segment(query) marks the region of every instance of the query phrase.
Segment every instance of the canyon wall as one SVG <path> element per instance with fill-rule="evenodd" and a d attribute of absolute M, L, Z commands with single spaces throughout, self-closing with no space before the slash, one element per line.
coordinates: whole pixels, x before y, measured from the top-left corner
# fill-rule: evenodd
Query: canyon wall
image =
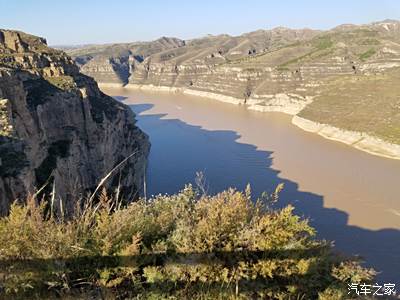
<path fill-rule="evenodd" d="M 124 79 L 117 85 L 129 88 L 171 91 L 210 98 L 229 103 L 246 105 L 250 109 L 265 112 L 282 112 L 323 124 L 354 132 L 368 133 L 371 137 L 381 139 L 391 144 L 400 144 L 400 119 L 397 109 L 397 101 L 396 87 L 399 83 L 400 57 L 400 22 L 395 20 L 386 20 L 363 25 L 345 24 L 326 31 L 303 29 L 291 29 L 280 27 L 269 30 L 260 30 L 237 36 L 221 35 L 204 37 L 175 43 L 171 46 L 150 53 L 142 52 L 139 60 L 134 48 L 129 52 Z M 118 53 L 112 49 L 117 47 L 128 47 L 129 44 L 109 45 L 98 46 L 101 50 L 96 54 L 93 48 L 82 48 L 71 53 L 76 61 L 84 60 L 85 54 L 90 53 L 94 57 L 91 61 L 94 65 L 97 57 L 103 57 L 105 53 Z M 98 77 L 100 73 L 85 70 L 87 63 L 82 65 L 82 71 L 92 76 L 97 76 L 104 85 L 115 85 L 114 75 Z M 380 93 L 373 92 L 372 86 Z"/>
<path fill-rule="evenodd" d="M 321 88 L 334 77 L 355 74 L 372 74 L 400 66 L 399 22 L 390 20 L 363 25 L 342 25 L 327 31 L 304 29 L 291 29 L 280 27 L 269 30 L 260 30 L 237 36 L 222 35 L 206 37 L 185 41 L 174 38 L 163 38 L 150 42 L 89 46 L 68 50 L 81 67 L 82 72 L 95 78 L 102 86 L 124 86 L 132 88 L 146 88 L 156 90 L 165 90 L 172 89 L 190 94 L 204 96 L 230 103 L 249 104 L 249 108 L 261 111 L 279 111 L 291 114 L 297 114 L 321 92 Z"/>
<path fill-rule="evenodd" d="M 12 201 L 16 200 L 23 201 L 27 195 L 35 192 L 42 187 L 47 194 L 53 193 L 57 200 L 62 199 L 64 207 L 71 208 L 79 198 L 85 196 L 96 187 L 102 177 L 129 155 L 135 153 L 118 172 L 107 181 L 105 186 L 110 189 L 119 185 L 125 199 L 131 199 L 140 193 L 149 145 L 147 136 L 136 127 L 133 113 L 129 108 L 101 92 L 93 79 L 81 73 L 73 61 L 64 52 L 48 48 L 44 39 L 16 31 L 0 30 L 0 211 L 1 215 L 6 213 Z"/>

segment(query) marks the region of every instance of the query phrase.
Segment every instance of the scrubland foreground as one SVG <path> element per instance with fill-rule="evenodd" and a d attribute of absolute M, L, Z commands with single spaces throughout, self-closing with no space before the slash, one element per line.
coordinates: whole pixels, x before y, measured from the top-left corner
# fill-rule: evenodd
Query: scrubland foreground
<path fill-rule="evenodd" d="M 9 215 L 0 219 L 0 273 L 1 297 L 7 299 L 27 298 L 32 299 L 58 298 L 67 299 L 264 299 L 339 299 L 348 298 L 348 283 L 372 282 L 375 272 L 370 269 L 363 268 L 358 260 L 334 253 L 331 242 L 314 239 L 315 230 L 304 220 L 294 214 L 292 205 L 277 209 L 276 204 L 281 186 L 271 195 L 265 195 L 255 202 L 251 198 L 250 187 L 244 193 L 231 189 L 210 197 L 188 185 L 180 193 L 173 195 L 161 195 L 124 205 L 112 196 L 103 191 L 95 203 L 88 200 L 78 201 L 73 214 L 68 216 L 58 204 L 43 201 L 39 204 L 35 197 L 30 197 L 25 205 L 12 204 Z"/>

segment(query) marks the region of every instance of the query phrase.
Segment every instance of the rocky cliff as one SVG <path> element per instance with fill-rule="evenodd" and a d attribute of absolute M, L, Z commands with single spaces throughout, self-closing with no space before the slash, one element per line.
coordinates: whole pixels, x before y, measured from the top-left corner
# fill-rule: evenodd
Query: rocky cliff
<path fill-rule="evenodd" d="M 120 185 L 125 198 L 137 196 L 142 185 L 142 179 L 149 146 L 147 136 L 135 126 L 134 114 L 129 108 L 101 92 L 93 79 L 80 73 L 74 62 L 64 52 L 48 48 L 44 39 L 16 31 L 0 30 L 0 209 L 0 213 L 6 213 L 12 200 L 24 200 L 28 193 L 33 193 L 42 186 L 46 186 L 45 191 L 52 191 L 57 199 L 62 199 L 64 207 L 72 207 L 74 201 L 94 188 L 103 176 L 125 158 L 134 153 L 121 170 L 106 183 L 106 187 Z"/>
<path fill-rule="evenodd" d="M 75 58 L 77 64 L 81 66 L 81 71 L 85 74 L 94 78 L 99 84 L 115 86 L 127 85 L 130 74 L 134 72 L 137 66 L 146 58 L 152 54 L 179 47 L 184 46 L 184 41 L 174 38 L 163 37 L 151 42 L 141 42 L 121 44 L 101 45 L 95 45 L 72 49 L 68 50 L 69 54 Z"/>
<path fill-rule="evenodd" d="M 175 87 L 209 93 L 220 94 L 234 98 L 239 102 L 253 105 L 255 109 L 266 111 L 281 111 L 292 114 L 298 113 L 318 95 L 322 87 L 335 77 L 356 74 L 363 74 L 367 75 L 383 71 L 387 69 L 400 66 L 399 22 L 383 22 L 365 26 L 341 27 L 325 32 L 306 31 L 278 28 L 270 31 L 258 32 L 235 38 L 224 36 L 206 40 L 187 42 L 185 46 L 149 56 L 138 66 L 129 78 L 129 86 L 147 85 Z"/>
<path fill-rule="evenodd" d="M 210 36 L 178 43 L 168 49 L 142 56 L 143 60 L 138 62 L 131 55 L 127 61 L 134 62 L 125 75 L 126 87 L 159 90 L 164 90 L 208 97 L 221 101 L 239 104 L 246 104 L 248 108 L 264 112 L 275 111 L 291 114 L 319 123 L 353 132 L 362 132 L 381 139 L 391 144 L 400 144 L 400 116 L 398 112 L 398 91 L 400 68 L 400 22 L 395 20 L 386 20 L 364 25 L 345 24 L 326 31 L 321 31 L 306 29 L 291 29 L 280 27 L 270 30 L 261 30 L 234 37 L 228 35 Z M 87 50 L 81 49 L 79 54 L 76 49 L 73 56 L 77 61 L 81 60 Z M 113 80 L 106 76 L 101 79 L 106 83 Z M 84 63 L 82 70 L 86 72 Z"/>
<path fill-rule="evenodd" d="M 388 20 L 365 25 L 342 25 L 327 31 L 304 29 L 297 30 L 280 27 L 270 30 L 261 30 L 234 37 L 227 35 L 212 36 L 186 41 L 167 39 L 164 47 L 142 48 L 140 53 L 128 44 L 118 44 L 110 46 L 102 46 L 102 51 L 95 51 L 90 47 L 71 50 L 71 55 L 78 61 L 82 61 L 82 72 L 99 79 L 100 83 L 109 84 L 117 83 L 131 87 L 149 86 L 155 89 L 170 87 L 183 91 L 188 90 L 192 94 L 205 95 L 230 102 L 251 104 L 254 109 L 265 111 L 281 111 L 292 114 L 299 113 L 320 92 L 320 88 L 334 77 L 355 74 L 369 74 L 400 66 L 399 21 Z M 110 63 L 106 65 L 99 62 L 107 56 Z M 88 55 L 92 58 L 85 64 L 85 59 Z M 116 73 L 120 74 L 118 81 L 114 78 Z M 121 50 L 131 47 L 129 53 Z"/>

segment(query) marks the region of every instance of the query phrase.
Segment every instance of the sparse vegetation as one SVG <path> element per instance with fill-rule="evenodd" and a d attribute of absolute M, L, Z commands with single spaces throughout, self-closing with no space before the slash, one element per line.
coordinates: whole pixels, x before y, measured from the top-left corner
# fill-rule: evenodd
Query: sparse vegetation
<path fill-rule="evenodd" d="M 11 136 L 12 134 L 12 126 L 9 121 L 8 110 L 8 100 L 0 98 L 0 136 Z"/>
<path fill-rule="evenodd" d="M 367 38 L 365 39 L 360 41 L 360 45 L 380 45 L 381 43 L 380 41 L 375 38 Z"/>
<path fill-rule="evenodd" d="M 55 95 L 61 91 L 59 88 L 52 84 L 48 81 L 42 78 L 37 78 L 33 79 L 30 79 L 23 82 L 24 88 L 27 92 L 27 98 L 26 100 L 28 105 L 31 110 L 34 110 L 38 105 L 42 105 L 47 102 L 49 98 Z"/>
<path fill-rule="evenodd" d="M 321 36 L 323 37 L 318 37 L 314 39 L 313 38 L 312 44 L 319 50 L 324 50 L 333 46 L 334 44 L 330 37 L 328 36 Z"/>
<path fill-rule="evenodd" d="M 102 123 L 105 115 L 109 120 L 113 120 L 116 116 L 117 115 L 119 110 L 120 110 L 120 105 L 119 103 L 115 103 L 107 96 L 103 94 L 98 97 L 94 97 L 90 96 L 88 98 L 89 101 L 91 106 L 90 107 L 92 116 L 94 121 L 98 123 Z"/>
<path fill-rule="evenodd" d="M 45 77 L 45 81 L 46 80 L 53 85 L 58 88 L 62 90 L 70 90 L 75 87 L 75 85 L 74 78 L 70 76 L 64 75 L 62 76 L 57 76 L 49 77 Z"/>
<path fill-rule="evenodd" d="M 301 117 L 318 122 L 353 131 L 358 131 L 367 133 L 393 143 L 400 143 L 400 102 L 398 90 L 398 83 L 400 79 L 400 68 L 395 68 L 384 73 L 365 76 L 366 75 L 355 75 L 343 77 L 338 77 L 331 81 L 321 90 L 321 94 L 299 114 Z"/>
<path fill-rule="evenodd" d="M 21 150 L 21 146 L 15 146 L 18 142 L 18 141 L 13 138 L 8 137 L 0 135 L 0 176 L 2 177 L 15 176 L 25 167 L 29 165 L 29 163 L 27 160 L 26 154 Z M 14 146 L 17 148 L 13 148 Z"/>
<path fill-rule="evenodd" d="M 376 53 L 375 49 L 371 48 L 365 52 L 363 52 L 363 53 L 359 55 L 359 59 L 363 61 L 367 60 L 369 58 L 375 54 Z"/>
<path fill-rule="evenodd" d="M 329 36 L 321 36 L 313 39 L 310 43 L 312 45 L 313 49 L 307 53 L 289 60 L 277 66 L 277 70 L 280 71 L 286 71 L 290 70 L 289 66 L 295 64 L 299 63 L 307 59 L 318 58 L 327 55 L 331 53 L 331 51 L 325 51 L 328 49 L 332 47 L 333 47 L 334 43 L 333 42 Z"/>
<path fill-rule="evenodd" d="M 215 196 L 201 195 L 189 185 L 182 192 L 171 196 L 157 196 L 146 201 L 142 199 L 125 207 L 102 192 L 98 203 L 78 202 L 73 215 L 68 218 L 58 211 L 54 202 L 48 210 L 45 203 L 37 204 L 34 197 L 30 197 L 26 205 L 12 204 L 9 216 L 0 219 L 0 253 L 1 275 L 0 283 L 3 296 L 16 298 L 27 296 L 31 298 L 61 297 L 92 298 L 109 296 L 123 298 L 136 297 L 140 299 L 251 299 L 255 298 L 296 299 L 340 299 L 347 294 L 347 282 L 369 282 L 374 275 L 373 271 L 360 267 L 358 262 L 335 255 L 332 251 L 330 243 L 314 239 L 315 230 L 304 220 L 293 214 L 293 207 L 273 208 L 281 187 L 268 197 L 252 202 L 249 188 L 244 193 L 229 189 Z"/>

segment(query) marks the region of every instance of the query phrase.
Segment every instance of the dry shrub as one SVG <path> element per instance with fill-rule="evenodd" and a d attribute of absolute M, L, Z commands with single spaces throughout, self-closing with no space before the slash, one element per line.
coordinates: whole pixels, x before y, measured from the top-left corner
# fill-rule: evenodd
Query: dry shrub
<path fill-rule="evenodd" d="M 267 200 L 251 201 L 249 188 L 244 193 L 231 189 L 213 196 L 198 193 L 189 185 L 183 190 L 175 195 L 160 195 L 148 200 L 140 200 L 124 206 L 117 203 L 103 191 L 96 203 L 79 201 L 73 215 L 69 217 L 54 213 L 43 204 L 37 204 L 32 196 L 25 205 L 13 204 L 9 215 L 0 219 L 0 257 L 2 268 L 0 279 L 2 294 L 12 296 L 39 295 L 43 297 L 56 294 L 64 296 L 79 292 L 81 294 L 100 289 L 117 297 L 161 298 L 165 297 L 195 299 L 302 298 L 338 299 L 347 293 L 347 282 L 370 282 L 375 272 L 361 267 L 359 262 L 333 254 L 330 243 L 314 239 L 315 230 L 304 220 L 293 214 L 293 207 L 289 206 L 274 210 L 273 204 L 281 187 Z"/>

